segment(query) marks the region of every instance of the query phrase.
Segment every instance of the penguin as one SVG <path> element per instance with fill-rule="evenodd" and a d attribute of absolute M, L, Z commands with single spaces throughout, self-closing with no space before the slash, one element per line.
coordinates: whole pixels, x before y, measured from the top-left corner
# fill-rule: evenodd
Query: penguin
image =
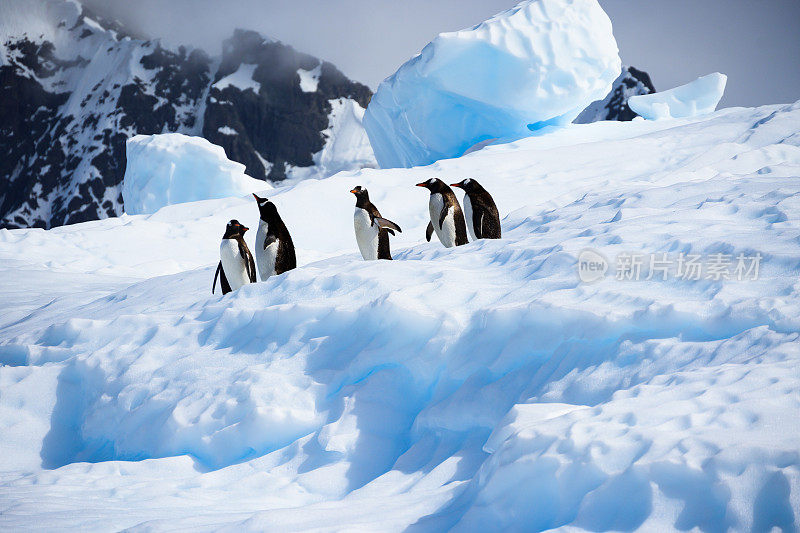
<path fill-rule="evenodd" d="M 491 195 L 474 179 L 468 178 L 450 185 L 465 190 L 464 203 L 464 213 L 469 234 L 472 241 L 479 239 L 501 239 L 501 228 L 498 209 Z"/>
<path fill-rule="evenodd" d="M 356 196 L 356 201 L 354 213 L 354 227 L 358 246 L 364 260 L 392 259 L 389 243 L 389 234 L 395 235 L 395 231 L 402 232 L 399 226 L 390 220 L 383 218 L 377 208 L 370 202 L 367 189 L 357 186 L 350 191 Z"/>
<path fill-rule="evenodd" d="M 214 293 L 217 277 L 220 276 L 220 282 L 223 294 L 239 289 L 243 285 L 256 282 L 256 271 L 253 257 L 244 239 L 244 233 L 249 229 L 234 219 L 228 223 L 220 245 L 220 261 L 217 268 L 212 286 L 212 294 Z"/>
<path fill-rule="evenodd" d="M 274 204 L 266 198 L 262 198 L 254 194 L 260 213 L 259 227 L 256 234 L 255 249 L 256 261 L 261 280 L 265 281 L 272 275 L 277 275 L 296 268 L 296 255 L 292 239 Z"/>
<path fill-rule="evenodd" d="M 426 228 L 426 240 L 430 241 L 432 233 L 435 231 L 440 240 L 445 247 L 459 246 L 468 243 L 466 226 L 463 214 L 457 199 L 451 188 L 441 180 L 437 178 L 431 178 L 424 182 L 415 185 L 426 188 L 430 191 L 429 210 L 431 220 Z"/>

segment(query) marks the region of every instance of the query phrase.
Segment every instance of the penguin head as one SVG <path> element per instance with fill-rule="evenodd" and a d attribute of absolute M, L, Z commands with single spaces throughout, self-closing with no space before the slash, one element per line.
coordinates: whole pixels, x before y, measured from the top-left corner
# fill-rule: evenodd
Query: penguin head
<path fill-rule="evenodd" d="M 423 187 L 427 188 L 431 193 L 441 193 L 451 189 L 441 180 L 437 178 L 431 178 L 421 183 L 417 183 L 416 186 Z"/>
<path fill-rule="evenodd" d="M 269 199 L 260 197 L 253 193 L 253 195 L 256 200 L 259 210 L 261 220 L 268 222 L 275 219 L 277 215 L 277 210 L 275 206 Z"/>
<path fill-rule="evenodd" d="M 223 239 L 230 239 L 232 238 L 243 237 L 245 232 L 249 229 L 243 225 L 236 219 L 232 219 L 227 223 L 225 234 L 223 235 Z"/>
<path fill-rule="evenodd" d="M 367 189 L 364 188 L 359 185 L 353 188 L 350 192 L 356 196 L 356 205 L 358 205 L 369 201 L 369 197 Z"/>
<path fill-rule="evenodd" d="M 475 180 L 471 178 L 467 178 L 459 182 L 451 184 L 451 186 L 460 188 L 467 193 L 478 193 L 482 191 L 483 187 Z"/>

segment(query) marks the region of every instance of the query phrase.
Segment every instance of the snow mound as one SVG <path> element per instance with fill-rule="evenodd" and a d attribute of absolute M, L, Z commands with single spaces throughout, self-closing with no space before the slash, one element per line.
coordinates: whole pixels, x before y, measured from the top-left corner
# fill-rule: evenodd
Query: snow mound
<path fill-rule="evenodd" d="M 270 188 L 267 183 L 251 178 L 244 173 L 245 165 L 227 159 L 223 148 L 213 144 L 203 138 L 172 133 L 156 135 L 138 135 L 128 140 L 126 145 L 127 163 L 122 190 L 125 212 L 129 214 L 140 214 L 153 213 L 164 206 L 193 201 L 239 196 Z"/>
<path fill-rule="evenodd" d="M 717 72 L 699 78 L 687 84 L 658 93 L 631 96 L 628 100 L 629 107 L 635 112 L 646 119 L 653 120 L 672 118 L 684 118 L 708 114 L 713 112 L 723 95 L 726 84 L 727 76 Z"/>
<path fill-rule="evenodd" d="M 460 156 L 471 146 L 490 138 L 515 139 L 530 135 L 531 130 L 568 124 L 589 104 L 606 96 L 621 70 L 621 63 L 609 18 L 595 0 L 528 0 L 472 28 L 440 35 L 381 84 L 368 107 L 364 124 L 381 168 L 422 166 L 440 159 Z"/>

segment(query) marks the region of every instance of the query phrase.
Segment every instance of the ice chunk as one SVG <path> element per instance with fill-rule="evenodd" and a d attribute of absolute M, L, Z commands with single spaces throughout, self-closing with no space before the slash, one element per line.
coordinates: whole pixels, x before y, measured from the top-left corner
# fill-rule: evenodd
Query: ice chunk
<path fill-rule="evenodd" d="M 622 68 L 610 20 L 596 0 L 528 0 L 472 28 L 439 35 L 416 56 L 401 66 L 396 73 L 381 83 L 365 114 L 364 123 L 378 162 L 383 167 L 405 167 L 428 164 L 439 159 L 460 156 L 473 145 L 491 138 L 507 140 L 523 137 L 542 127 L 568 124 L 590 103 L 606 96 Z"/>
<path fill-rule="evenodd" d="M 127 141 L 127 164 L 122 190 L 125 213 L 138 214 L 152 213 L 167 205 L 202 200 L 238 196 L 270 188 L 267 183 L 245 175 L 245 165 L 228 160 L 223 149 L 203 138 L 172 133 L 157 135 L 137 135 Z"/>
<path fill-rule="evenodd" d="M 663 92 L 629 97 L 628 106 L 639 115 L 649 120 L 655 120 L 669 118 L 681 118 L 707 114 L 713 112 L 723 95 L 727 79 L 726 75 L 716 72 L 699 78 L 689 83 Z"/>

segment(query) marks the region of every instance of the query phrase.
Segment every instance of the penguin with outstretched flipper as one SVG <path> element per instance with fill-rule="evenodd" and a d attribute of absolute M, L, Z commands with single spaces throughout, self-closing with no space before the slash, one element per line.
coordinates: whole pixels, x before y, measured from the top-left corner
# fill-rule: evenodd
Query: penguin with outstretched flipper
<path fill-rule="evenodd" d="M 370 201 L 367 189 L 357 186 L 350 191 L 356 196 L 356 203 L 354 213 L 354 227 L 358 246 L 363 258 L 367 260 L 385 259 L 392 260 L 389 243 L 389 234 L 395 235 L 395 231 L 402 232 L 399 226 L 390 220 L 383 218 L 377 208 Z"/>

